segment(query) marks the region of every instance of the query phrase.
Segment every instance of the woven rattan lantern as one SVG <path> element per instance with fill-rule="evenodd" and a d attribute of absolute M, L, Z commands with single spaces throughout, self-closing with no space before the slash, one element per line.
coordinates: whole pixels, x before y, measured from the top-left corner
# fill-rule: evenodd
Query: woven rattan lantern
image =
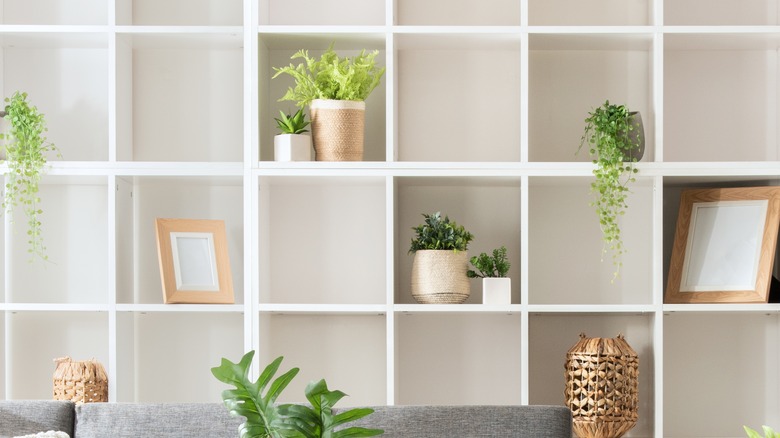
<path fill-rule="evenodd" d="M 566 377 L 565 400 L 573 415 L 573 429 L 580 438 L 619 438 L 635 426 L 638 416 L 638 356 L 625 340 L 622 334 L 615 338 L 587 338 L 584 334 L 580 334 L 580 339 L 566 354 Z"/>
<path fill-rule="evenodd" d="M 104 367 L 93 358 L 87 361 L 74 361 L 69 357 L 55 359 L 56 367 L 53 377 L 53 400 L 65 400 L 72 401 L 78 404 L 96 402 L 108 402 L 108 379 Z"/>

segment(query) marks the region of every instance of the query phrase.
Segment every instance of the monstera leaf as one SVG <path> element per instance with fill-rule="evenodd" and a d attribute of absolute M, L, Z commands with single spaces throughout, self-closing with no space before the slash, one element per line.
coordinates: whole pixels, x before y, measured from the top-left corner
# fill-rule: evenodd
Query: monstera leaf
<path fill-rule="evenodd" d="M 340 391 L 329 391 L 325 380 L 310 383 L 304 393 L 312 406 L 289 404 L 276 405 L 276 399 L 298 373 L 299 368 L 293 368 L 275 380 L 268 386 L 284 358 L 279 357 L 266 367 L 256 382 L 252 382 L 247 378 L 255 351 L 249 351 L 237 364 L 223 358 L 220 366 L 211 369 L 213 375 L 219 380 L 237 388 L 223 391 L 222 396 L 225 405 L 233 416 L 244 416 L 247 420 L 239 426 L 240 438 L 355 438 L 382 435 L 382 430 L 357 427 L 347 427 L 337 431 L 334 429 L 373 413 L 371 408 L 355 408 L 333 416 L 332 407 L 347 394 Z"/>
<path fill-rule="evenodd" d="M 278 396 L 298 373 L 299 368 L 293 368 L 273 381 L 265 394 L 263 393 L 281 364 L 283 357 L 279 357 L 266 367 L 256 382 L 252 382 L 247 378 L 254 354 L 251 350 L 237 363 L 233 363 L 227 359 L 223 358 L 220 366 L 211 369 L 213 375 L 219 380 L 236 388 L 223 391 L 222 396 L 225 405 L 233 416 L 243 416 L 247 420 L 239 426 L 240 438 L 284 438 L 300 435 L 291 433 L 289 428 L 283 426 L 283 419 L 275 402 Z"/>
<path fill-rule="evenodd" d="M 762 428 L 765 434 L 763 438 L 780 438 L 780 433 L 776 432 L 771 428 L 765 425 Z M 760 434 L 756 431 L 744 425 L 743 427 L 749 438 L 762 438 Z"/>
<path fill-rule="evenodd" d="M 280 408 L 281 413 L 286 416 L 287 424 L 304 438 L 346 438 L 369 437 L 383 434 L 383 430 L 358 427 L 348 427 L 338 430 L 334 430 L 348 423 L 364 417 L 374 412 L 371 408 L 355 408 L 333 415 L 333 406 L 347 394 L 337 390 L 330 391 L 324 379 L 317 382 L 312 382 L 305 389 L 306 398 L 311 403 L 311 407 L 302 405 L 285 405 Z"/>

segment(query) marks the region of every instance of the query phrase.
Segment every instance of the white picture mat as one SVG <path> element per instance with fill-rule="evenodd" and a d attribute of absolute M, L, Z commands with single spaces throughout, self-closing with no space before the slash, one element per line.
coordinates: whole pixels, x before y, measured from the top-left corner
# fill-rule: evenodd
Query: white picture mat
<path fill-rule="evenodd" d="M 170 236 L 174 270 L 177 290 L 206 291 L 219 292 L 219 281 L 213 232 L 171 232 Z"/>
<path fill-rule="evenodd" d="M 680 286 L 681 292 L 735 291 L 755 289 L 760 259 L 760 255 L 768 205 L 768 200 L 750 200 L 748 201 L 731 201 L 699 202 L 693 204 Z"/>

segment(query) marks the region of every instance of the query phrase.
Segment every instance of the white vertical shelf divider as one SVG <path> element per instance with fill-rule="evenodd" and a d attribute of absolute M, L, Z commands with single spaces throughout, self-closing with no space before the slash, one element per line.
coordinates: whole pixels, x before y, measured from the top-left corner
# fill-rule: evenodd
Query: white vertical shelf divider
<path fill-rule="evenodd" d="M 526 405 L 530 404 L 530 335 L 529 331 L 530 317 L 528 310 L 529 298 L 529 238 L 530 234 L 529 221 L 529 176 L 524 174 L 521 178 L 520 227 L 520 238 L 521 242 L 520 255 L 520 316 L 521 320 L 520 327 L 521 333 L 520 360 L 521 404 Z M 529 0 L 520 0 L 520 22 L 521 26 L 520 39 L 520 64 L 520 163 L 529 163 L 529 77 L 530 72 L 529 35 L 528 29 L 529 23 Z"/>
<path fill-rule="evenodd" d="M 385 315 L 386 321 L 386 404 L 391 405 L 396 405 L 396 396 L 397 380 L 396 375 L 397 365 L 396 345 L 397 341 L 395 320 L 396 316 L 395 309 L 395 261 L 396 253 L 395 236 L 396 222 L 395 211 L 396 201 L 395 178 L 387 175 L 385 182 L 386 228 L 386 250 L 388 255 L 386 259 L 386 306 L 387 310 Z"/>
<path fill-rule="evenodd" d="M 243 97 L 244 132 L 243 169 L 243 192 L 244 208 L 243 212 L 244 252 L 243 256 L 244 278 L 244 351 L 253 350 L 259 353 L 259 281 L 260 275 L 258 262 L 259 256 L 259 204 L 258 200 L 259 190 L 257 178 L 252 171 L 259 161 L 259 136 L 257 120 L 259 104 L 258 63 L 258 0 L 243 0 L 243 28 L 244 38 L 243 71 L 244 90 Z M 259 361 L 255 361 L 252 368 L 252 378 L 259 376 Z"/>
<path fill-rule="evenodd" d="M 397 201 L 396 188 L 396 177 L 387 175 L 385 185 L 386 227 L 386 304 L 387 310 L 385 315 L 386 345 L 386 404 L 391 405 L 396 405 L 398 384 L 397 373 L 397 336 L 395 302 L 395 291 L 397 286 L 395 280 L 396 258 L 397 247 L 395 242 Z M 385 0 L 385 69 L 386 99 L 385 122 L 386 129 L 385 150 L 385 155 L 387 163 L 395 163 L 399 160 L 398 127 L 398 77 L 396 68 L 398 55 L 395 43 L 396 36 L 393 30 L 396 23 L 396 0 Z"/>
<path fill-rule="evenodd" d="M 663 296 L 664 291 L 663 276 L 663 176 L 654 177 L 652 233 L 654 237 L 652 246 L 653 292 L 652 302 L 655 308 L 652 337 L 654 354 L 653 360 L 654 383 L 653 387 L 654 405 L 653 411 L 654 419 L 653 426 L 655 437 L 663 437 L 664 429 L 663 409 L 664 403 L 664 373 L 663 369 L 664 357 L 663 347 L 664 343 L 664 329 Z M 655 31 L 653 37 L 653 63 L 652 76 L 654 120 L 655 131 L 654 140 L 654 159 L 657 164 L 663 162 L 664 154 L 664 126 L 663 122 L 664 118 L 664 15 L 663 0 L 653 0 L 652 7 L 652 21 Z"/>

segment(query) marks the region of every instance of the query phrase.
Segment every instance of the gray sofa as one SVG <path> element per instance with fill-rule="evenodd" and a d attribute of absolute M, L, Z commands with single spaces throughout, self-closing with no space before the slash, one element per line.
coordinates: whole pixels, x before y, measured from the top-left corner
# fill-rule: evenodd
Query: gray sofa
<path fill-rule="evenodd" d="M 231 417 L 224 406 L 218 403 L 200 404 L 176 403 L 153 404 L 145 403 L 94 403 L 75 406 L 71 402 L 48 401 L 0 401 L 0 438 L 7 438 L 52 430 L 64 431 L 74 438 L 164 437 L 169 438 L 197 437 L 202 438 L 238 438 L 237 428 L 243 419 Z M 384 437 L 427 438 L 525 437 L 530 438 L 572 438 L 570 410 L 562 406 L 383 406 L 374 408 L 375 412 L 354 425 L 385 429 Z"/>

